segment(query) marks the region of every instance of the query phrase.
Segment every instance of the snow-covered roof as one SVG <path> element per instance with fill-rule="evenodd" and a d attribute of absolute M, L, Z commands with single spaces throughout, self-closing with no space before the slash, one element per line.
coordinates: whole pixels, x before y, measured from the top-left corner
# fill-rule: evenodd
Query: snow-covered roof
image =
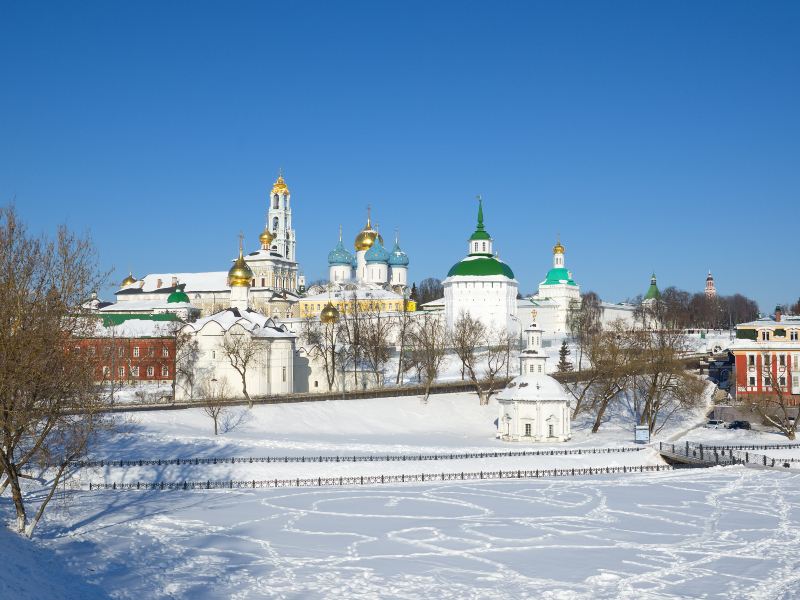
<path fill-rule="evenodd" d="M 445 308 L 445 298 L 440 298 L 420 305 L 420 308 L 424 310 L 440 308 Z"/>
<path fill-rule="evenodd" d="M 140 338 L 171 337 L 174 333 L 176 321 L 157 321 L 145 319 L 129 319 L 117 325 L 104 326 L 102 322 L 98 321 L 92 331 L 87 337 L 112 338 Z"/>
<path fill-rule="evenodd" d="M 777 321 L 772 318 L 764 318 L 749 322 L 743 323 L 736 325 L 737 328 L 771 328 L 792 327 L 796 327 L 800 326 L 800 316 L 790 315 L 788 316 L 783 316 L 780 321 Z"/>
<path fill-rule="evenodd" d="M 155 299 L 150 300 L 134 300 L 114 303 L 99 309 L 100 313 L 112 313 L 121 312 L 125 313 L 140 312 L 147 312 L 161 309 L 173 311 L 181 309 L 193 309 L 192 303 L 182 302 L 177 302 L 169 303 L 165 300 Z"/>
<path fill-rule="evenodd" d="M 214 272 L 182 273 L 164 273 L 148 274 L 131 285 L 120 288 L 120 291 L 128 291 L 133 292 L 137 291 L 148 292 L 171 289 L 176 285 L 173 281 L 185 285 L 184 290 L 187 293 L 198 291 L 226 291 L 230 289 L 227 282 L 228 271 L 218 271 Z"/>
<path fill-rule="evenodd" d="M 206 325 L 211 322 L 218 324 L 223 331 L 227 331 L 235 325 L 239 325 L 257 337 L 276 338 L 291 338 L 296 337 L 294 333 L 289 332 L 285 326 L 276 322 L 271 318 L 250 309 L 242 311 L 235 308 L 229 308 L 184 326 L 198 332 Z"/>
<path fill-rule="evenodd" d="M 519 401 L 542 402 L 569 402 L 569 397 L 561 384 L 551 376 L 539 374 L 519 376 L 513 379 L 508 386 L 499 392 L 497 396 L 498 401 Z"/>
<path fill-rule="evenodd" d="M 288 263 L 290 266 L 295 264 L 295 262 L 286 258 L 274 250 L 268 250 L 260 249 L 244 256 L 245 262 L 270 260 L 282 263 Z"/>

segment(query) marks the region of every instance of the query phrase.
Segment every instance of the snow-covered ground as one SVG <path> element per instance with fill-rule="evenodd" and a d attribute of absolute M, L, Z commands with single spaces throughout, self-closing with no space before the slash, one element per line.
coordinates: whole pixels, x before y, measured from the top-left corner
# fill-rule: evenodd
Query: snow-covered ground
<path fill-rule="evenodd" d="M 75 492 L 58 502 L 40 533 L 77 576 L 100 585 L 117 598 L 403 598 L 448 599 L 540 598 L 561 599 L 604 598 L 796 598 L 800 593 L 800 572 L 796 566 L 800 547 L 800 477 L 780 472 L 731 467 L 637 475 L 522 481 L 503 481 L 344 488 L 174 492 Z"/>

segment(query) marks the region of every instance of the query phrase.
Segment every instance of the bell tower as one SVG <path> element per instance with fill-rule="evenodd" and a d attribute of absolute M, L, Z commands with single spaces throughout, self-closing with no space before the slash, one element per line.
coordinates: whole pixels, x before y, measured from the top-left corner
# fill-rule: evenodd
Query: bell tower
<path fill-rule="evenodd" d="M 542 337 L 543 331 L 533 322 L 530 326 L 525 329 L 526 346 L 520 355 L 520 375 L 525 376 L 546 374 L 546 366 L 547 356 L 542 350 Z"/>
<path fill-rule="evenodd" d="M 271 249 L 287 259 L 296 262 L 296 243 L 295 232 L 292 227 L 291 194 L 280 171 L 279 175 L 273 186 L 270 196 L 266 227 L 274 237 L 272 241 Z"/>

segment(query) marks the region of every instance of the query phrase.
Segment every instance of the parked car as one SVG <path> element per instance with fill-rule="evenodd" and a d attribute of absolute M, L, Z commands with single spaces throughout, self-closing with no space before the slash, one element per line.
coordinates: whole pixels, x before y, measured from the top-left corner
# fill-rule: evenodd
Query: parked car
<path fill-rule="evenodd" d="M 728 426 L 729 429 L 742 429 L 749 430 L 751 429 L 751 425 L 749 421 L 740 420 L 736 420 L 731 422 Z"/>
<path fill-rule="evenodd" d="M 711 419 L 705 424 L 705 428 L 714 429 L 722 429 L 726 427 L 725 421 L 716 419 Z"/>

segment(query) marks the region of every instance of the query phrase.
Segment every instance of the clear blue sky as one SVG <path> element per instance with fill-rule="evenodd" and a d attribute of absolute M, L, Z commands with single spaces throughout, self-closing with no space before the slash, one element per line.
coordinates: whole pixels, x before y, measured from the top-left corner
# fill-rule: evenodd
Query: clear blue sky
<path fill-rule="evenodd" d="M 324 276 L 340 222 L 350 242 L 364 222 L 366 204 L 388 238 L 396 227 L 411 259 L 411 278 L 440 277 L 466 253 L 466 239 L 474 227 L 476 193 L 486 198 L 486 224 L 502 257 L 513 267 L 523 291 L 533 291 L 548 269 L 557 232 L 567 248 L 567 264 L 582 287 L 614 302 L 644 292 L 652 269 L 660 282 L 699 292 L 710 267 L 722 294 L 740 292 L 755 298 L 764 310 L 799 297 L 797 219 L 800 184 L 800 2 L 227 2 L 6 2 L 0 3 L 0 203 L 13 200 L 35 231 L 50 231 L 59 222 L 91 232 L 116 281 L 128 273 L 227 269 L 241 228 L 251 249 L 264 225 L 267 194 L 280 166 L 292 191 L 299 260 L 309 280 Z"/>

